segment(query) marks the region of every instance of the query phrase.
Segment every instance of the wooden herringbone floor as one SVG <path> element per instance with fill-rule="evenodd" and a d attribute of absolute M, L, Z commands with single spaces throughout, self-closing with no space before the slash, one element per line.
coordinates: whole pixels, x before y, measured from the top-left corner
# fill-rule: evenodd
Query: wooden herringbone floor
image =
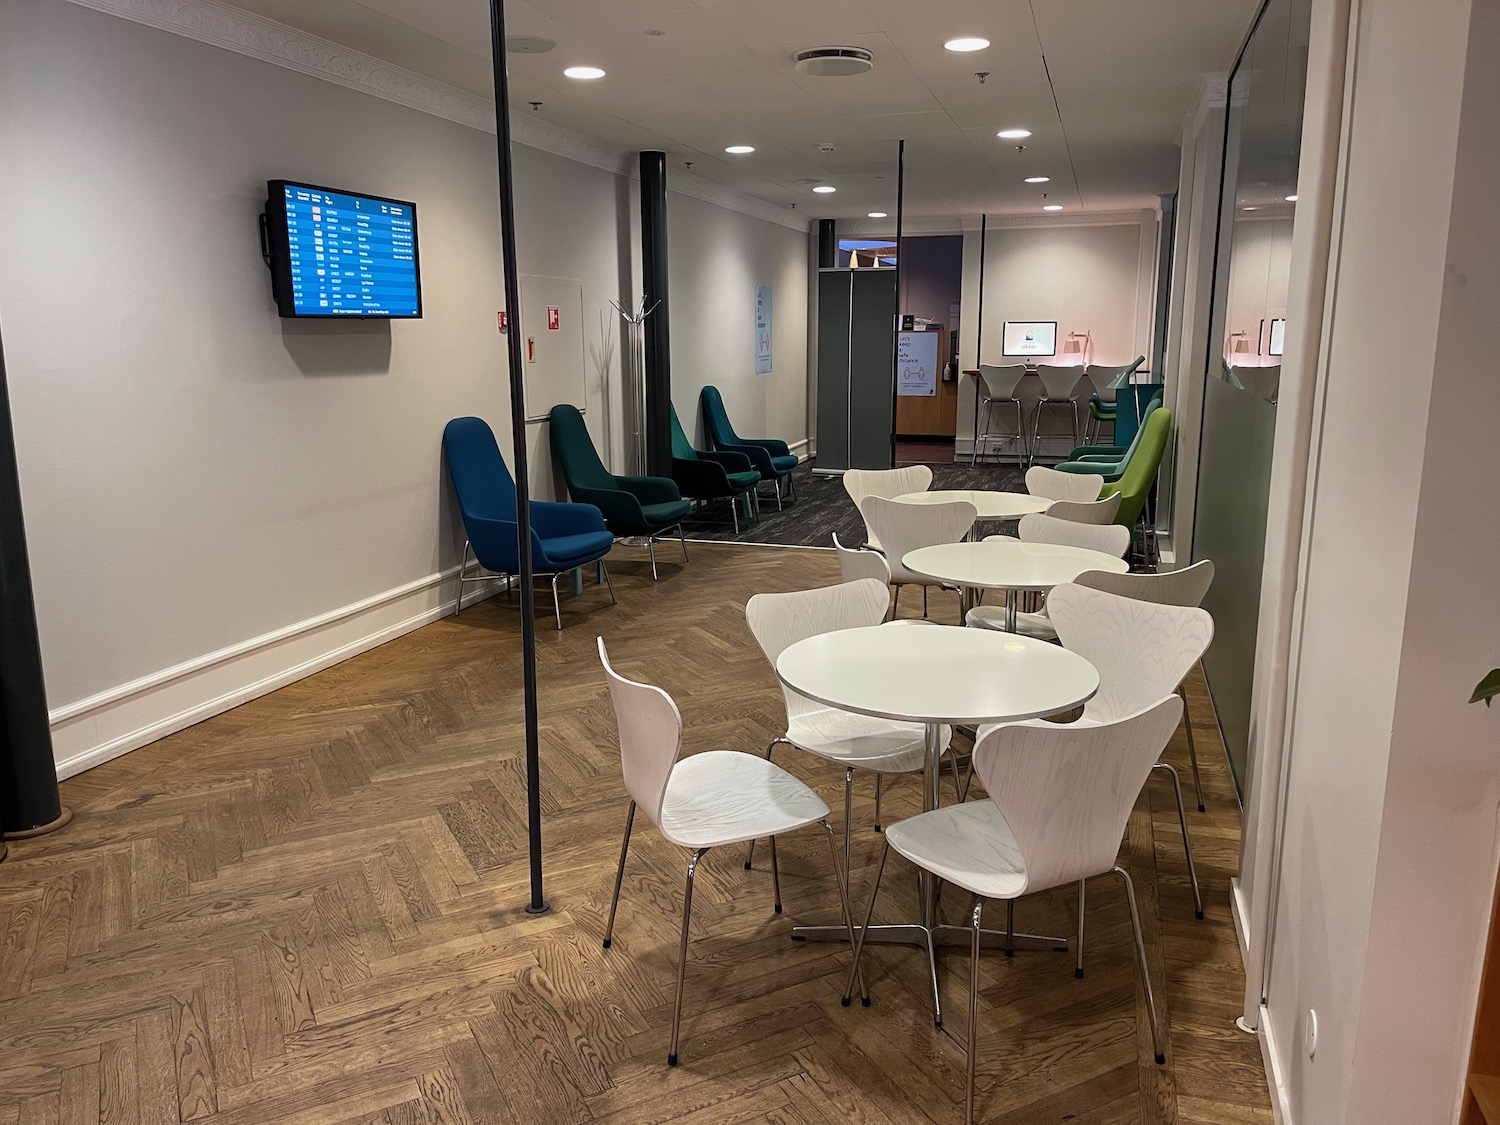
<path fill-rule="evenodd" d="M 875 1006 L 839 1006 L 848 951 L 787 941 L 792 924 L 838 917 L 822 839 L 787 837 L 781 849 L 786 915 L 773 915 L 768 871 L 743 871 L 740 852 L 710 854 L 698 878 L 680 1068 L 665 1067 L 684 857 L 638 819 L 613 950 L 600 947 L 625 804 L 594 636 L 603 633 L 621 670 L 666 686 L 683 709 L 689 748 L 761 749 L 784 721 L 775 678 L 748 635 L 741 607 L 754 591 L 805 588 L 837 579 L 831 553 L 697 545 L 690 565 L 669 564 L 654 587 L 636 551 L 615 552 L 616 608 L 592 584 L 567 603 L 566 632 L 539 629 L 548 915 L 528 917 L 517 614 L 499 598 L 66 782 L 63 796 L 78 816 L 63 833 L 15 844 L 0 871 L 0 1124 L 215 1122 L 672 1123 L 686 1125 L 958 1122 L 964 1020 L 932 1028 L 916 951 L 873 949 L 866 964 Z M 1087 977 L 1075 981 L 1069 956 L 1046 953 L 986 958 L 982 996 L 981 1117 L 993 1123 L 1270 1122 L 1257 1045 L 1233 1028 L 1242 982 L 1226 891 L 1237 847 L 1237 815 L 1200 681 L 1193 682 L 1210 811 L 1191 819 L 1209 916 L 1195 922 L 1168 792 L 1153 782 L 1132 819 L 1123 854 L 1137 881 L 1171 1043 L 1167 1068 L 1154 1068 L 1134 980 L 1125 901 L 1111 879 L 1091 887 Z M 867 778 L 856 803 L 855 901 L 861 913 L 878 851 Z M 1019 905 L 1022 929 L 1071 932 L 1069 898 L 1047 894 Z M 789 751 L 781 759 L 841 809 L 840 771 Z M 894 859 L 876 917 L 910 914 L 914 882 Z M 909 779 L 888 789 L 886 819 L 916 810 L 918 785 Z M 957 1014 L 967 979 L 963 953 L 945 962 L 945 994 Z M 1169 756 L 1186 765 L 1180 732 Z M 951 621 L 951 597 L 933 603 Z"/>

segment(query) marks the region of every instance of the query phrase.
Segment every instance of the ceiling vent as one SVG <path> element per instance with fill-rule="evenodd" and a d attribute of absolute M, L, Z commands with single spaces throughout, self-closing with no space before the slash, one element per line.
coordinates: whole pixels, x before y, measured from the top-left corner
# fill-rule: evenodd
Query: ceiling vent
<path fill-rule="evenodd" d="M 803 74 L 821 77 L 840 77 L 860 74 L 873 70 L 873 53 L 863 48 L 850 46 L 825 46 L 802 51 L 794 56 L 795 68 Z"/>
<path fill-rule="evenodd" d="M 511 53 L 532 54 L 538 54 L 550 52 L 556 47 L 556 42 L 548 39 L 536 37 L 509 37 L 506 41 L 507 51 Z"/>

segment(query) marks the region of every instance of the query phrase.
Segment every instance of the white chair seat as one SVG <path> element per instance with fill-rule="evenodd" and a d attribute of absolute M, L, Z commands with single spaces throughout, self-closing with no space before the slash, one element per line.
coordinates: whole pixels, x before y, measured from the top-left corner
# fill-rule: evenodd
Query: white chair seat
<path fill-rule="evenodd" d="M 679 759 L 670 772 L 658 825 L 663 836 L 674 844 L 695 850 L 716 847 L 784 833 L 818 822 L 828 815 L 828 807 L 811 789 L 779 767 L 758 756 L 736 751 L 711 751 Z"/>
<path fill-rule="evenodd" d="M 1056 630 L 1047 614 L 1020 612 L 1017 616 L 1017 634 L 1048 641 L 1057 640 Z M 1005 631 L 1005 612 L 1004 607 L 981 605 L 970 610 L 966 617 L 966 623 L 969 627 Z"/>
<path fill-rule="evenodd" d="M 785 737 L 798 748 L 842 765 L 893 774 L 914 772 L 923 768 L 925 760 L 924 728 L 922 724 L 870 717 L 832 708 L 825 708 L 798 714 L 793 718 Z M 951 728 L 944 726 L 940 736 L 945 754 L 952 735 Z"/>
<path fill-rule="evenodd" d="M 1027 886 L 1023 857 L 1010 828 L 993 800 L 961 803 L 922 814 L 888 826 L 885 835 L 890 846 L 912 862 L 966 891 L 990 898 L 1003 899 L 1018 897 Z"/>

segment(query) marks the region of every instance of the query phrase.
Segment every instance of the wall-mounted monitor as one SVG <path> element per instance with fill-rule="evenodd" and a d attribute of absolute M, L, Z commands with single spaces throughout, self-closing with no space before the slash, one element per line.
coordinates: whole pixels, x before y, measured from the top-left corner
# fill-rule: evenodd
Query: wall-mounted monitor
<path fill-rule="evenodd" d="M 1003 357 L 1033 356 L 1050 357 L 1056 355 L 1057 335 L 1057 322 L 1007 322 L 1003 326 Z"/>
<path fill-rule="evenodd" d="M 282 180 L 268 181 L 268 196 L 262 224 L 263 253 L 272 273 L 272 290 L 281 316 L 288 318 L 421 318 L 422 312 L 416 212 L 412 202 Z"/>

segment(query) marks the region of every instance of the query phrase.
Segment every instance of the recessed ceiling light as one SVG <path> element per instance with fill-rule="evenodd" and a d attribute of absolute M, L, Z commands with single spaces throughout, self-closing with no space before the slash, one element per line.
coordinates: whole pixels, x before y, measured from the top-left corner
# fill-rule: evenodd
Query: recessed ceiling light
<path fill-rule="evenodd" d="M 1064 209 L 1062 205 L 1054 204 L 1043 205 L 1043 210 L 1051 212 L 1060 211 Z"/>
<path fill-rule="evenodd" d="M 1285 201 L 1295 203 L 1298 199 L 1297 194 L 1290 194 L 1285 197 Z"/>
<path fill-rule="evenodd" d="M 1050 177 L 1044 176 L 1034 176 L 1030 177 L 1026 177 L 1024 182 L 1030 184 L 1037 184 L 1050 182 Z"/>
<path fill-rule="evenodd" d="M 1030 130 L 1022 128 L 1010 128 L 999 131 L 996 135 L 999 139 L 1018 140 L 1030 137 L 1032 134 Z"/>
<path fill-rule="evenodd" d="M 1242 208 L 1243 211 L 1248 212 L 1252 212 L 1258 210 L 1258 208 L 1253 206 L 1247 206 Z"/>
<path fill-rule="evenodd" d="M 886 212 L 875 211 L 868 213 L 868 217 L 874 219 L 882 219 L 888 217 Z"/>
<path fill-rule="evenodd" d="M 563 73 L 567 77 L 579 80 L 593 80 L 603 78 L 606 72 L 602 69 L 590 66 L 573 66 L 565 69 Z"/>
<path fill-rule="evenodd" d="M 725 152 L 729 154 L 738 155 L 749 154 L 755 152 L 755 147 L 747 145 L 733 145 L 725 148 Z"/>
<path fill-rule="evenodd" d="M 812 192 L 820 194 L 828 194 L 836 192 L 837 188 L 831 185 L 821 184 L 813 187 Z"/>
<path fill-rule="evenodd" d="M 948 51 L 960 53 L 974 52 L 988 48 L 990 44 L 990 40 L 980 37 L 958 37 L 948 41 L 943 45 Z"/>

